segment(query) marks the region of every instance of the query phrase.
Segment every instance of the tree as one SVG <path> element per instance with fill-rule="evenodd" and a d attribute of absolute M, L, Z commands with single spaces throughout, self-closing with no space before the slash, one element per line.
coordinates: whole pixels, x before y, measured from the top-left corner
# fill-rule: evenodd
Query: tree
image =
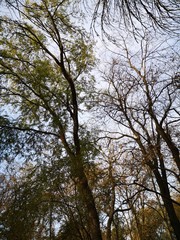
<path fill-rule="evenodd" d="M 23 18 L 14 20 L 6 17 L 1 19 L 1 48 L 0 52 L 1 96 L 1 104 L 10 105 L 13 110 L 16 110 L 18 117 L 10 124 L 3 123 L 0 130 L 5 131 L 8 129 L 20 133 L 24 133 L 25 138 L 21 139 L 22 149 L 19 148 L 19 158 L 26 159 L 29 157 L 33 160 L 43 161 L 47 161 L 52 158 L 59 159 L 66 157 L 69 168 L 78 191 L 78 195 L 86 214 L 86 228 L 89 233 L 89 239 L 101 239 L 101 235 L 98 215 L 95 204 L 94 198 L 85 173 L 85 167 L 88 162 L 95 153 L 91 145 L 91 141 L 87 131 L 79 122 L 79 117 L 84 100 L 88 95 L 85 89 L 93 87 L 93 80 L 89 75 L 87 80 L 87 74 L 92 66 L 94 61 L 92 53 L 92 44 L 84 30 L 72 24 L 69 16 L 73 17 L 73 12 L 72 5 L 69 5 L 69 1 L 46 1 L 44 0 L 40 2 L 32 1 L 21 4 L 19 11 Z M 37 135 L 42 139 L 41 142 L 37 142 Z"/>
<path fill-rule="evenodd" d="M 172 179 L 179 181 L 179 151 L 177 145 L 177 141 L 178 131 L 176 127 L 179 122 L 178 91 L 173 82 L 173 77 L 176 72 L 176 65 L 178 57 L 175 45 L 173 48 L 173 53 L 168 56 L 166 51 L 166 64 L 162 60 L 163 50 L 161 47 L 161 56 L 157 46 L 153 48 L 152 53 L 150 50 L 149 40 L 145 36 L 141 42 L 141 49 L 135 53 L 131 52 L 128 48 L 124 39 L 123 40 L 121 56 L 119 60 L 113 59 L 108 75 L 107 71 L 103 76 L 108 84 L 108 88 L 100 94 L 99 103 L 104 110 L 106 115 L 115 122 L 120 130 L 117 134 L 116 138 L 125 140 L 123 144 L 126 150 L 132 157 L 132 159 L 139 159 L 141 165 L 147 166 L 153 174 L 155 178 L 166 210 L 175 235 L 179 240 L 179 230 L 180 224 L 173 205 L 174 201 L 171 196 L 171 191 L 178 191 L 175 186 L 171 183 Z M 171 65 L 171 59 L 173 55 L 173 69 Z M 138 184 L 138 178 L 133 181 Z M 158 68 L 155 60 L 158 59 Z"/>

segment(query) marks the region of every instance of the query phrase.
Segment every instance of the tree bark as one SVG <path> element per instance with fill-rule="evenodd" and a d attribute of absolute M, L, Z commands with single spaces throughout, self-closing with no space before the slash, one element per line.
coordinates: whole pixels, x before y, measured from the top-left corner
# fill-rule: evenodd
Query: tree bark
<path fill-rule="evenodd" d="M 162 178 L 157 168 L 156 168 L 154 169 L 153 170 L 154 174 L 161 192 L 163 202 L 169 218 L 169 220 L 174 231 L 174 233 L 177 239 L 178 240 L 180 239 L 180 230 L 179 232 L 180 227 L 180 223 L 175 211 L 171 198 L 168 186 Z"/>
<path fill-rule="evenodd" d="M 72 162 L 71 171 L 76 184 L 80 199 L 80 201 L 85 209 L 85 213 L 87 214 L 87 222 L 86 220 L 87 232 L 89 233 L 90 239 L 91 240 L 102 240 L 100 225 L 99 220 L 99 216 L 96 207 L 93 194 L 91 189 L 89 185 L 87 177 L 86 177 L 83 165 L 83 162 L 80 155 L 80 157 L 73 157 Z"/>

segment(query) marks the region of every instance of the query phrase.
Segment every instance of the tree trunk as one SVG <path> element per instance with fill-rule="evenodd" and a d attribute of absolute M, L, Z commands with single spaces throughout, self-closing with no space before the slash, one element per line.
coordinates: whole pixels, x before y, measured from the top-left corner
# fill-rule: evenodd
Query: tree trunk
<path fill-rule="evenodd" d="M 75 158 L 72 165 L 72 173 L 75 180 L 76 185 L 79 193 L 80 200 L 85 209 L 84 208 L 86 215 L 87 213 L 87 220 L 86 224 L 87 228 L 87 233 L 88 231 L 91 240 L 102 240 L 101 232 L 100 227 L 99 218 L 95 204 L 94 198 L 92 192 L 88 183 L 88 181 L 84 171 L 83 164 L 81 158 Z"/>
<path fill-rule="evenodd" d="M 102 239 L 100 227 L 99 221 L 99 217 L 97 212 L 93 196 L 86 177 L 84 173 L 82 172 L 81 176 L 79 178 L 77 185 L 82 202 L 86 209 L 86 213 L 88 214 L 88 229 L 91 240 L 100 240 Z"/>
<path fill-rule="evenodd" d="M 177 239 L 178 240 L 180 239 L 180 223 L 175 211 L 171 198 L 168 186 L 167 184 L 161 176 L 157 168 L 156 168 L 154 169 L 153 170 L 154 174 L 158 184 L 161 194 L 164 205 L 165 208 L 167 213 L 172 227 L 174 231 L 174 233 Z"/>

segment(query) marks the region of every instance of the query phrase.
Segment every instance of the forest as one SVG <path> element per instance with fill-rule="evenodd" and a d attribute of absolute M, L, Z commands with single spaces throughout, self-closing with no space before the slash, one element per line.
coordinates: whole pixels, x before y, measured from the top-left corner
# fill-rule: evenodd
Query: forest
<path fill-rule="evenodd" d="M 29 0 L 0 0 L 0 240 L 180 240 L 180 234 L 180 116 L 180 0 Z"/>

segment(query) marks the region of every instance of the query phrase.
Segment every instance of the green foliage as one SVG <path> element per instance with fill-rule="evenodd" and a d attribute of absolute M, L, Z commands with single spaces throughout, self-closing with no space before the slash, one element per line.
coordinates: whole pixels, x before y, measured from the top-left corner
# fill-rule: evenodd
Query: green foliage
<path fill-rule="evenodd" d="M 94 63 L 94 59 L 92 51 L 92 43 L 89 37 L 84 30 L 73 25 L 70 20 L 69 15 L 72 10 L 69 7 L 69 1 L 64 1 L 60 3 L 57 1 L 42 1 L 39 3 L 35 1 L 27 1 L 24 7 L 23 20 L 12 20 L 5 17 L 1 22 L 2 30 L 0 40 L 1 48 L 0 53 L 1 95 L 1 107 L 8 103 L 13 110 L 18 113 L 18 128 L 28 129 L 33 126 L 40 131 L 47 131 L 53 134 L 58 134 L 59 131 L 68 133 L 69 144 L 73 146 L 73 140 L 72 131 L 74 106 L 72 100 L 72 92 L 66 77 L 67 73 L 75 85 L 79 110 L 84 108 L 84 103 L 89 96 L 87 89 L 93 87 L 94 81 L 87 81 L 90 77 L 89 72 Z"/>
<path fill-rule="evenodd" d="M 1 206 L 0 223 L 1 229 L 0 234 L 0 238 L 8 240 L 15 238 L 24 240 L 27 239 L 44 239 L 45 237 L 50 235 L 50 227 L 52 232 L 54 231 L 54 224 L 55 220 L 58 224 L 57 218 L 61 219 L 62 210 L 65 206 L 61 200 L 61 184 L 63 188 L 63 182 L 68 177 L 64 175 L 67 169 L 65 167 L 63 171 L 63 164 L 59 162 L 54 162 L 54 164 L 50 166 L 39 166 L 27 165 L 21 168 L 20 178 L 13 176 L 9 179 L 4 177 L 4 179 L 1 190 Z M 50 225 L 52 221 L 53 225 Z"/>

